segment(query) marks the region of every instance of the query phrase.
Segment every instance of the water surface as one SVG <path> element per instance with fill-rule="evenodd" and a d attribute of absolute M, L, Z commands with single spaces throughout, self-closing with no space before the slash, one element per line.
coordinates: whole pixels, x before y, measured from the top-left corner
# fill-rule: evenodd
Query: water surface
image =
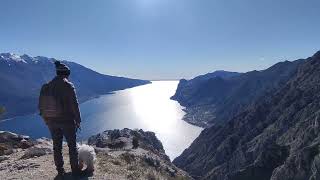
<path fill-rule="evenodd" d="M 104 95 L 81 104 L 80 106 L 82 117 L 82 130 L 78 135 L 80 139 L 85 139 L 92 135 L 111 129 L 120 129 L 124 128 L 141 129 L 155 132 L 162 143 L 167 154 L 172 159 L 182 153 L 200 133 L 202 129 L 193 125 L 189 124 L 182 120 L 184 113 L 181 106 L 175 101 L 169 99 L 175 92 L 178 81 L 153 81 L 152 84 L 149 84 L 115 92 L 114 94 Z M 45 137 L 50 137 L 48 130 L 42 119 L 37 115 L 28 115 L 14 118 L 0 123 L 0 130 L 7 130 L 22 134 L 28 135 L 34 138 Z"/>

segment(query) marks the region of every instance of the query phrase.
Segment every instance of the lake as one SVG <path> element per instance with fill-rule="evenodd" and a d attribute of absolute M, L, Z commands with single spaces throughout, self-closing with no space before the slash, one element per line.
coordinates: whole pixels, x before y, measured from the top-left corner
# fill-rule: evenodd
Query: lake
<path fill-rule="evenodd" d="M 81 130 L 78 135 L 79 139 L 83 140 L 91 136 L 106 130 L 127 128 L 136 129 L 142 129 L 146 131 L 151 131 L 155 132 L 157 137 L 161 141 L 168 156 L 173 159 L 182 153 L 202 131 L 202 128 L 189 124 L 182 120 L 184 114 L 183 107 L 175 101 L 169 99 L 174 94 L 179 81 L 153 81 L 152 84 L 149 84 L 115 92 L 112 94 L 104 95 L 94 99 L 85 102 L 80 105 L 82 120 Z M 16 133 L 28 135 L 33 138 L 46 137 L 50 137 L 48 129 L 39 115 L 32 115 L 17 117 L 0 123 L 0 130 L 4 130 L 11 131 Z"/>

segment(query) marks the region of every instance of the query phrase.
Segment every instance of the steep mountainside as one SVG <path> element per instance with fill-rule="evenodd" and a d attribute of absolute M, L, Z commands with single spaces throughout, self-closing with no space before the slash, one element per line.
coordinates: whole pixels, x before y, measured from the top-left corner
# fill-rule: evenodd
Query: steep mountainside
<path fill-rule="evenodd" d="M 6 110 L 6 113 L 4 117 L 9 117 L 36 112 L 37 100 L 40 89 L 42 84 L 51 80 L 55 75 L 55 67 L 53 63 L 55 60 L 54 58 L 40 57 L 32 57 L 25 55 L 20 56 L 9 53 L 2 53 L 0 56 L 0 80 L 1 84 L 0 91 L 0 106 L 4 106 Z M 80 101 L 82 102 L 96 96 L 108 93 L 112 91 L 119 90 L 149 83 L 149 81 L 139 80 L 113 76 L 104 75 L 73 62 L 63 61 L 66 64 L 71 68 L 71 80 L 77 89 L 77 93 Z"/>
<path fill-rule="evenodd" d="M 262 71 L 253 71 L 241 74 L 237 73 L 232 73 L 227 76 L 214 76 L 209 78 L 203 79 L 202 76 L 197 77 L 189 81 L 181 80 L 178 86 L 176 93 L 172 98 L 172 99 L 176 100 L 182 105 L 186 107 L 186 111 L 187 113 L 184 118 L 187 121 L 193 124 L 204 127 L 208 127 L 213 124 L 225 122 L 262 96 L 267 94 L 271 94 L 276 90 L 282 87 L 297 70 L 298 66 L 302 64 L 303 60 L 299 60 L 291 62 L 287 61 L 278 63 L 267 69 Z"/>
<path fill-rule="evenodd" d="M 213 126 L 203 131 L 201 134 L 183 154 L 174 160 L 175 164 L 185 170 L 198 179 L 223 180 L 305 180 L 320 179 L 320 129 L 319 125 L 320 121 L 320 51 L 313 56 L 307 59 L 304 64 L 300 66 L 298 72 L 287 82 L 285 86 L 271 96 L 266 96 L 235 117 L 223 126 Z"/>

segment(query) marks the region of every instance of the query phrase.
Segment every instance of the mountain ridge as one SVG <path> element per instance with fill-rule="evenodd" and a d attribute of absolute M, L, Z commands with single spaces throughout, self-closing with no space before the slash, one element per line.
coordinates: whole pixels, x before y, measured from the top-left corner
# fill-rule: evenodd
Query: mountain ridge
<path fill-rule="evenodd" d="M 8 118 L 16 116 L 24 115 L 33 113 L 37 111 L 37 100 L 41 86 L 55 77 L 55 65 L 52 63 L 58 59 L 41 56 L 32 57 L 27 55 L 18 56 L 18 55 L 11 53 L 0 53 L 0 80 L 3 84 L 0 88 L 0 106 L 5 106 L 6 112 L 2 118 Z M 150 83 L 150 81 L 126 78 L 101 74 L 74 62 L 66 61 L 61 61 L 70 67 L 71 71 L 70 81 L 75 85 L 80 103 L 92 98 L 118 90 L 120 90 Z"/>
<path fill-rule="evenodd" d="M 261 101 L 257 102 L 225 124 L 213 126 L 204 130 L 188 149 L 187 149 L 177 158 L 173 161 L 175 165 L 185 170 L 198 179 L 225 180 L 243 180 L 247 179 L 276 180 L 285 180 L 320 179 L 320 150 L 320 130 L 319 132 L 320 98 L 319 94 L 320 88 L 320 51 L 306 59 L 296 72 L 283 87 L 270 96 L 265 96 Z"/>
<path fill-rule="evenodd" d="M 303 61 L 302 59 L 290 62 L 291 61 L 280 62 L 264 70 L 258 71 L 252 71 L 245 73 L 231 74 L 231 76 L 227 77 L 216 76 L 204 79 L 199 76 L 191 80 L 181 80 L 175 94 L 172 98 L 173 100 L 177 100 L 181 105 L 185 107 L 186 114 L 184 118 L 186 121 L 192 124 L 203 127 L 208 127 L 214 124 L 223 123 L 227 121 L 242 110 L 265 95 L 273 93 L 276 89 L 281 88 L 296 70 Z"/>

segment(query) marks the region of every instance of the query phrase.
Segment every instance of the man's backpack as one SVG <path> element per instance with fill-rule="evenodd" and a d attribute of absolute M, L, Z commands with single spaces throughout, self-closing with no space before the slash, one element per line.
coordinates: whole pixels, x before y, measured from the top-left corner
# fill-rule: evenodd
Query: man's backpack
<path fill-rule="evenodd" d="M 49 118 L 53 118 L 62 117 L 63 115 L 63 109 L 61 104 L 61 100 L 60 102 L 56 96 L 55 98 L 52 87 L 50 87 L 50 84 L 44 84 L 41 89 L 40 94 L 39 101 L 39 105 L 40 115 L 46 120 Z"/>

